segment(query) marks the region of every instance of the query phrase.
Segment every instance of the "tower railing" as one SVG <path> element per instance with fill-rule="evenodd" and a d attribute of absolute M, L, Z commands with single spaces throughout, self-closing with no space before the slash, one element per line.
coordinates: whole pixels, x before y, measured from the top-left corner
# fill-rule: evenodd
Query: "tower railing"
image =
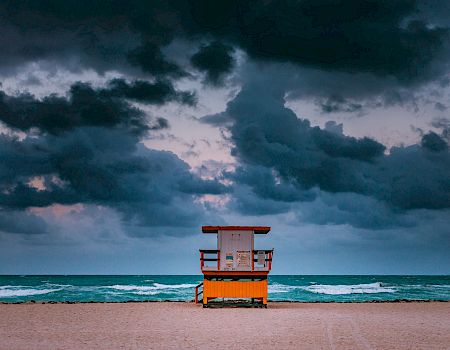
<path fill-rule="evenodd" d="M 206 267 L 205 262 L 213 261 L 217 261 L 217 265 L 215 268 L 217 271 L 220 270 L 220 250 L 202 249 L 200 249 L 200 264 L 201 270 L 214 269 L 214 266 L 207 266 Z M 205 257 L 205 255 L 210 255 L 212 254 L 216 256 L 214 257 Z"/>
<path fill-rule="evenodd" d="M 203 294 L 203 282 L 199 284 L 195 287 L 195 298 L 194 300 L 195 304 L 198 304 L 200 299 L 199 297 Z M 202 288 L 201 290 L 199 289 Z"/>
<path fill-rule="evenodd" d="M 250 253 L 252 254 L 251 261 L 251 271 L 270 271 L 272 265 L 273 249 L 267 249 L 265 250 L 254 250 Z M 204 249 L 200 249 L 200 263 L 201 271 L 220 271 L 220 250 Z M 212 266 L 207 266 L 206 262 L 218 262 Z"/>

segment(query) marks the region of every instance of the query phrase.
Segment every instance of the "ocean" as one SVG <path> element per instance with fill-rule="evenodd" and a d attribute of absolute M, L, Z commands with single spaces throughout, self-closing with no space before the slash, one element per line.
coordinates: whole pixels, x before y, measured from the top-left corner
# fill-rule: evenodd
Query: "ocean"
<path fill-rule="evenodd" d="M 0 280 L 0 301 L 9 303 L 33 301 L 78 302 L 113 302 L 136 301 L 188 301 L 194 299 L 194 287 L 202 281 L 202 276 L 144 275 L 133 276 L 129 275 L 95 276 L 91 275 L 79 276 L 32 275 L 20 276 L 9 276 L 1 275 Z M 450 276 L 389 276 L 351 275 L 347 276 L 279 275 L 270 275 L 269 280 L 269 301 L 325 302 L 354 302 L 377 301 L 413 300 L 429 300 L 450 301 Z"/>

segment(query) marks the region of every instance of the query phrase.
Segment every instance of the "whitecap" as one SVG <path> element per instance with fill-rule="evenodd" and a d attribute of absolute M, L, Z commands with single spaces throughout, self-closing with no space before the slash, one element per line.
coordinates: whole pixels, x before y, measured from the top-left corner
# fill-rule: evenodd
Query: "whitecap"
<path fill-rule="evenodd" d="M 272 283 L 274 284 L 269 284 L 268 288 L 268 292 L 271 293 L 285 293 L 289 292 L 294 289 L 301 288 L 300 286 L 294 286 L 281 284 L 277 283 Z"/>
<path fill-rule="evenodd" d="M 166 290 L 181 289 L 192 288 L 196 286 L 196 284 L 180 284 L 172 285 L 156 283 L 152 283 L 154 284 L 151 286 L 126 285 L 114 285 L 106 287 L 109 288 L 117 290 L 133 292 L 138 291 L 147 292 L 149 291 Z"/>
<path fill-rule="evenodd" d="M 429 287 L 442 288 L 450 288 L 450 285 L 441 284 L 437 285 L 436 284 L 433 284 L 429 285 L 425 285 L 425 287 Z"/>
<path fill-rule="evenodd" d="M 192 288 L 197 286 L 197 284 L 184 284 L 170 285 L 166 284 L 154 283 L 155 288 L 160 289 L 177 289 Z"/>
<path fill-rule="evenodd" d="M 14 285 L 3 285 L 5 286 L 0 286 L 0 290 L 3 289 L 18 288 L 26 288 L 30 286 Z"/>
<path fill-rule="evenodd" d="M 158 291 L 135 291 L 137 292 L 133 292 L 133 294 L 142 295 L 155 295 L 159 293 Z"/>
<path fill-rule="evenodd" d="M 392 293 L 397 292 L 397 289 L 392 287 L 383 286 L 381 282 L 377 282 L 373 283 L 366 284 L 346 285 L 313 285 L 301 288 L 306 291 L 319 294 L 338 295 L 361 294 L 387 293 Z"/>
<path fill-rule="evenodd" d="M 39 295 L 46 294 L 54 292 L 61 290 L 62 289 L 39 289 L 30 288 L 26 289 L 1 289 L 0 292 L 0 298 L 19 297 L 26 296 Z"/>
<path fill-rule="evenodd" d="M 153 290 L 156 288 L 152 286 L 146 286 L 128 285 L 111 285 L 113 286 L 108 286 L 105 288 L 109 288 L 117 290 L 126 291 L 140 291 Z"/>
<path fill-rule="evenodd" d="M 49 283 L 44 284 L 47 286 L 56 287 L 65 288 L 70 287 L 74 287 L 73 285 L 67 284 L 63 284 Z"/>

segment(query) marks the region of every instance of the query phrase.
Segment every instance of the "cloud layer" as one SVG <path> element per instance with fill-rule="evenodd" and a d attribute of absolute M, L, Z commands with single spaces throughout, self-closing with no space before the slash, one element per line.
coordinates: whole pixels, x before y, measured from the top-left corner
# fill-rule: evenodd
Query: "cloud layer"
<path fill-rule="evenodd" d="M 161 104 L 174 99 L 180 103 L 192 103 L 191 94 L 176 91 L 169 83 L 157 82 L 153 84 L 141 81 L 129 83 L 119 78 L 108 83 L 106 87 L 96 88 L 84 83 L 77 83 L 72 86 L 67 97 L 51 95 L 39 100 L 27 93 L 12 96 L 2 93 L 0 103 L 0 119 L 7 128 L 27 133 L 22 137 L 4 133 L 0 135 L 0 159 L 0 206 L 3 210 L 0 223 L 5 231 L 22 233 L 43 232 L 44 222 L 30 212 L 33 208 L 52 206 L 56 204 L 67 205 L 81 204 L 105 206 L 117 210 L 128 224 L 142 226 L 191 226 L 197 224 L 205 211 L 202 205 L 194 203 L 197 196 L 227 192 L 226 187 L 215 180 L 204 180 L 192 173 L 190 167 L 173 153 L 149 149 L 140 142 L 147 133 L 167 128 L 169 123 L 163 118 L 151 119 L 140 109 L 131 105 L 130 100 L 153 104 Z M 22 215 L 21 224 L 14 229 L 11 218 Z"/>
<path fill-rule="evenodd" d="M 21 215 L 45 232 L 32 208 L 77 204 L 105 206 L 118 212 L 127 224 L 138 226 L 173 226 L 197 224 L 209 209 L 199 202 L 202 195 L 228 195 L 230 211 L 245 215 L 281 214 L 290 211 L 309 222 L 363 225 L 365 215 L 344 203 L 358 202 L 364 213 L 376 212 L 364 227 L 384 227 L 388 221 L 400 226 L 410 224 L 404 215 L 414 210 L 447 210 L 450 206 L 448 128 L 447 118 L 436 119 L 434 127 L 443 131 L 422 132 L 421 141 L 414 145 L 390 148 L 370 137 L 354 137 L 344 134 L 342 124 L 330 121 L 322 128 L 313 126 L 308 116 L 300 118 L 286 106 L 286 101 L 301 99 L 314 103 L 324 113 L 363 115 L 365 109 L 399 105 L 429 84 L 438 84 L 442 90 L 448 85 L 449 23 L 441 16 L 447 5 L 432 6 L 420 1 L 238 1 L 131 1 L 126 4 L 93 0 L 83 4 L 72 1 L 1 2 L 0 7 L 0 76 L 13 77 L 24 67 L 33 65 L 50 74 L 59 68 L 74 72 L 114 73 L 115 78 L 98 85 L 83 81 L 72 84 L 69 90 L 38 98 L 27 92 L 0 91 L 1 150 L 0 189 L 1 222 L 5 231 L 25 232 L 24 226 L 14 229 L 7 217 Z M 228 82 L 241 90 L 229 104 L 225 112 L 204 117 L 202 121 L 226 131 L 236 162 L 234 170 L 223 174 L 222 179 L 200 177 L 174 153 L 150 149 L 142 144 L 153 133 L 169 130 L 172 119 L 150 114 L 149 109 L 173 104 L 181 108 L 195 108 L 198 100 L 194 85 L 207 90 L 227 87 Z M 338 209 L 321 218 L 307 213 L 316 206 Z M 438 111 L 446 112 L 446 103 L 433 101 Z M 425 98 L 440 96 L 440 91 L 430 91 Z M 177 48 L 176 43 L 183 43 L 185 50 Z M 224 183 L 232 182 L 233 192 Z M 46 81 L 34 81 L 37 86 Z"/>
<path fill-rule="evenodd" d="M 395 1 L 347 1 L 343 3 L 327 0 L 310 2 L 300 1 L 219 1 L 213 2 L 199 0 L 195 1 L 157 2 L 134 1 L 124 4 L 99 1 L 91 1 L 80 7 L 75 2 L 39 1 L 28 3 L 3 2 L 1 7 L 2 19 L 2 52 L 0 59 L 3 67 L 11 67 L 27 61 L 62 59 L 76 57 L 79 65 L 85 65 L 102 70 L 123 67 L 128 64 L 140 67 L 144 71 L 157 76 L 183 76 L 184 69 L 165 57 L 160 49 L 176 38 L 214 38 L 225 41 L 246 51 L 251 57 L 259 60 L 284 61 L 326 69 L 356 72 L 368 72 L 381 75 L 391 75 L 404 80 L 413 80 L 431 73 L 437 64 L 448 39 L 448 29 L 438 19 L 440 9 L 410 0 Z M 224 70 L 229 68 L 229 48 L 218 43 L 202 47 L 195 60 L 198 66 L 203 67 L 213 61 Z M 220 54 L 211 56 L 212 51 Z"/>
<path fill-rule="evenodd" d="M 404 147 L 393 147 L 387 154 L 385 146 L 374 140 L 366 137 L 359 139 L 344 135 L 341 126 L 328 122 L 325 129 L 311 126 L 308 120 L 298 118 L 293 111 L 286 107 L 283 92 L 249 84 L 229 103 L 225 112 L 204 118 L 205 122 L 226 127 L 230 133 L 230 140 L 234 146 L 233 153 L 240 163 L 238 171 L 229 175 L 232 180 L 251 189 L 251 193 L 241 194 L 242 187 L 236 186 L 238 209 L 244 213 L 268 214 L 286 211 L 291 207 L 284 204 L 293 202 L 312 201 L 322 192 L 351 196 L 352 194 L 380 201 L 386 212 L 419 209 L 445 209 L 450 207 L 450 155 L 447 142 L 444 137 L 432 132 L 423 135 L 421 144 Z M 251 194 L 263 200 L 251 202 Z M 385 215 L 385 220 L 392 220 L 391 215 Z M 372 210 L 371 205 L 366 205 L 367 212 Z"/>

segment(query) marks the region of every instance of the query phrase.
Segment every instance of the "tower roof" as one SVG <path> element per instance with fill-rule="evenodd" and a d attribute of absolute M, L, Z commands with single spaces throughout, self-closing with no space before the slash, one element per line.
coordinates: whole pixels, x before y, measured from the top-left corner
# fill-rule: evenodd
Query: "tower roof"
<path fill-rule="evenodd" d="M 224 231 L 254 231 L 255 234 L 267 234 L 271 229 L 271 227 L 265 226 L 202 226 L 202 232 L 205 233 L 218 233 L 219 230 Z"/>

